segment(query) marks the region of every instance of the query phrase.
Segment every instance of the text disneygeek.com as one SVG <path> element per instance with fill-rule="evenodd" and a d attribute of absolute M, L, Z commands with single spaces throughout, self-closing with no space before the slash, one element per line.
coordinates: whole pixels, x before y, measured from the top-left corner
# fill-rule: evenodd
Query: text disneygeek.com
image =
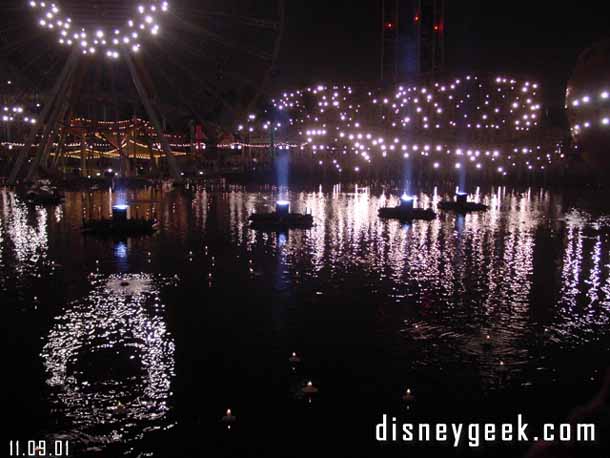
<path fill-rule="evenodd" d="M 543 424 L 539 436 L 532 436 L 528 435 L 529 425 L 524 419 L 524 415 L 518 415 L 514 422 L 496 424 L 492 423 L 472 423 L 468 424 L 460 423 L 400 423 L 397 418 L 383 414 L 381 422 L 375 426 L 375 437 L 378 442 L 429 443 L 450 443 L 456 448 L 465 443 L 470 447 L 478 447 L 485 443 L 502 442 L 596 442 L 596 425 L 588 423 Z"/>

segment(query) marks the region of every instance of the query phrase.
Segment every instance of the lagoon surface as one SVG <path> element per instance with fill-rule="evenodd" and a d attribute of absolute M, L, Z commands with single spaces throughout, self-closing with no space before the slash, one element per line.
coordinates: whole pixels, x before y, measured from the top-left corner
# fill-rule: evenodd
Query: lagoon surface
<path fill-rule="evenodd" d="M 378 207 L 398 203 L 399 190 L 343 185 L 285 190 L 217 184 L 184 191 L 153 189 L 67 193 L 65 203 L 56 207 L 29 206 L 9 189 L 0 189 L 0 299 L 6 362 L 2 388 L 7 440 L 69 439 L 74 456 L 245 457 L 336 456 L 340 457 L 419 456 L 416 446 L 376 444 L 375 427 L 384 413 L 412 421 L 513 421 L 519 412 L 534 426 L 561 421 L 598 391 L 610 348 L 610 210 L 590 192 L 559 192 L 538 188 L 492 188 L 473 191 L 472 198 L 491 206 L 488 212 L 460 216 L 440 211 L 437 220 L 406 223 L 379 220 Z M 80 234 L 82 218 L 106 216 L 116 202 L 129 202 L 133 214 L 155 216 L 162 222 L 156 235 L 139 239 L 101 240 Z M 294 210 L 313 212 L 315 224 L 311 230 L 277 234 L 252 231 L 247 223 L 250 212 L 270 210 L 278 196 L 290 200 Z M 515 444 L 471 450 L 441 446 L 443 456 L 522 456 L 527 446 Z M 418 205 L 432 206 L 452 193 L 450 189 L 428 190 L 418 195 Z M 220 421 L 228 407 L 238 419 L 230 430 Z M 311 400 L 301 392 L 308 380 L 320 389 Z M 409 387 L 416 399 L 408 407 L 402 398 Z M 294 367 L 287 359 L 295 351 L 303 360 Z"/>

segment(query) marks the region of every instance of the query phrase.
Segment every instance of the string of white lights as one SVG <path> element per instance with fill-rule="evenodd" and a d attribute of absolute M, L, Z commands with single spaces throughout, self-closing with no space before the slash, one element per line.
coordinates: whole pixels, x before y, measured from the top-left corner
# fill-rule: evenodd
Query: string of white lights
<path fill-rule="evenodd" d="M 100 49 L 110 58 L 118 59 L 122 50 L 134 53 L 140 52 L 142 38 L 147 34 L 155 36 L 160 33 L 159 19 L 161 15 L 169 10 L 169 3 L 165 1 L 151 0 L 144 3 L 133 3 L 134 16 L 126 18 L 124 24 L 117 24 L 110 28 L 101 25 L 92 29 L 80 25 L 72 19 L 69 11 L 64 11 L 58 3 L 52 3 L 44 1 L 30 0 L 28 3 L 30 7 L 38 16 L 38 24 L 44 28 L 57 33 L 58 41 L 61 45 L 80 48 L 83 54 L 96 55 Z"/>
<path fill-rule="evenodd" d="M 310 153 L 312 159 L 322 166 L 329 164 L 339 172 L 347 168 L 359 173 L 362 167 L 377 161 L 396 159 L 425 159 L 433 169 L 448 168 L 492 169 L 504 175 L 512 167 L 523 167 L 529 170 L 542 170 L 555 159 L 564 158 L 561 144 L 547 142 L 540 144 L 536 136 L 542 110 L 537 83 L 503 76 L 483 77 L 469 75 L 442 82 L 429 82 L 425 85 L 401 85 L 382 90 L 371 90 L 362 87 L 321 85 L 285 93 L 271 101 L 276 114 L 263 114 L 263 121 L 255 114 L 249 115 L 246 123 L 239 125 L 237 129 L 241 136 L 258 137 L 265 143 L 265 138 L 273 135 L 275 144 L 294 145 L 295 138 L 301 138 L 300 146 L 288 148 Z"/>

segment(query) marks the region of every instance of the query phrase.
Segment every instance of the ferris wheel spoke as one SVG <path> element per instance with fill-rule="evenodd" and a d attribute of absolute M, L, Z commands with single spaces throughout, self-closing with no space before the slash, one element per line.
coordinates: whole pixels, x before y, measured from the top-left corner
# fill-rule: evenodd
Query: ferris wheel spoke
<path fill-rule="evenodd" d="M 53 5 L 50 1 L 31 3 L 25 0 L 11 0 L 0 3 L 0 12 L 6 18 L 0 29 L 0 63 L 9 62 L 11 66 L 1 65 L 0 78 L 19 82 L 6 92 L 14 106 L 30 107 L 36 122 L 40 121 L 39 111 L 56 102 L 50 97 L 51 89 L 66 60 L 67 50 L 79 51 L 79 68 L 87 66 L 87 73 L 81 78 L 83 89 L 70 103 L 73 118 L 106 119 L 108 110 L 112 111 L 117 120 L 142 110 L 142 102 L 135 89 L 126 65 L 127 53 L 142 71 L 139 77 L 150 102 L 169 120 L 172 127 L 179 128 L 187 120 L 228 123 L 243 114 L 265 90 L 273 71 L 285 25 L 284 0 L 187 0 L 171 3 L 161 11 L 148 5 L 163 4 L 162 0 L 153 0 L 133 3 L 129 0 L 95 0 L 89 3 L 78 0 L 57 0 L 61 12 L 55 17 L 48 16 Z M 116 71 L 116 88 L 109 85 L 109 67 Z M 94 79 L 95 65 L 103 68 L 101 76 Z M 115 91 L 116 104 L 108 96 Z M 70 120 L 57 122 L 70 125 Z"/>
<path fill-rule="evenodd" d="M 253 17 L 243 16 L 237 16 L 226 12 L 198 10 L 200 11 L 190 12 L 188 13 L 193 16 L 214 19 L 222 18 L 224 20 L 244 25 L 255 28 L 277 31 L 281 26 L 281 22 L 279 21 Z"/>
<path fill-rule="evenodd" d="M 190 71 L 190 69 L 183 64 L 174 59 L 173 55 L 168 55 L 168 58 L 172 63 L 174 65 L 182 70 L 183 74 L 191 78 L 195 88 L 200 87 L 203 89 L 196 89 L 189 95 L 192 97 L 196 97 L 204 93 L 208 93 L 218 100 L 228 109 L 232 112 L 236 112 L 237 108 L 228 102 L 224 96 L 215 88 L 211 84 L 204 80 L 199 78 Z M 171 82 L 172 78 L 167 80 Z"/>
<path fill-rule="evenodd" d="M 227 48 L 253 56 L 264 61 L 273 61 L 273 55 L 259 51 L 243 45 L 237 42 L 205 28 L 195 25 L 188 21 L 181 19 L 182 24 L 195 34 L 203 34 L 213 41 Z"/>
<path fill-rule="evenodd" d="M 174 91 L 177 97 L 183 104 L 187 109 L 192 116 L 199 117 L 196 109 L 193 105 L 192 97 L 185 95 L 183 85 L 177 85 L 175 79 L 171 77 L 161 68 L 160 70 L 160 74 L 165 81 Z M 163 112 L 169 115 L 170 112 L 181 112 L 175 106 L 164 104 L 162 106 Z M 160 106 L 163 102 L 161 100 Z"/>
<path fill-rule="evenodd" d="M 247 77 L 244 73 L 240 73 L 224 69 L 222 71 L 222 75 L 227 77 L 240 84 L 254 88 L 257 88 L 260 84 L 260 82 L 256 82 L 252 79 Z M 206 54 L 204 47 L 183 46 L 182 48 L 185 52 L 187 58 L 195 58 L 215 64 L 216 62 Z M 196 77 L 200 79 L 201 75 Z"/>
<path fill-rule="evenodd" d="M 203 31 L 209 38 L 226 47 L 241 52 L 268 62 L 273 61 L 273 55 L 268 53 L 264 53 L 247 46 L 245 46 L 235 41 L 229 40 L 222 36 L 218 34 L 205 29 Z"/>

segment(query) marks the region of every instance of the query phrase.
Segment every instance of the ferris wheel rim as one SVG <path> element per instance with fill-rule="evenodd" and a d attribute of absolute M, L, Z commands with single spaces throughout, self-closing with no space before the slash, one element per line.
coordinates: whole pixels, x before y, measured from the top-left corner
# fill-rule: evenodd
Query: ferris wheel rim
<path fill-rule="evenodd" d="M 148 66 L 155 85 L 159 90 L 157 103 L 171 114 L 170 119 L 180 122 L 190 118 L 202 122 L 219 121 L 219 125 L 228 125 L 259 103 L 262 95 L 270 93 L 270 83 L 276 70 L 286 27 L 285 0 L 278 0 L 259 7 L 258 3 L 237 0 L 231 5 L 220 2 L 210 5 L 202 13 L 197 2 L 193 3 L 195 11 L 214 18 L 220 29 L 210 22 L 203 22 L 202 27 L 236 40 L 233 49 L 226 46 L 226 40 L 217 40 L 210 49 L 200 43 L 211 41 L 205 36 L 196 36 L 197 31 L 191 32 L 184 46 L 180 46 L 175 57 L 179 64 L 186 64 L 195 75 L 191 77 L 186 74 L 178 78 L 184 96 L 172 93 L 166 79 L 152 66 Z M 12 61 L 13 76 L 24 86 L 22 93 L 37 94 L 44 100 L 62 64 L 68 57 L 67 49 L 55 45 L 54 40 L 41 40 L 42 47 L 36 42 L 45 35 L 31 20 L 28 26 L 33 33 L 24 33 L 22 27 L 4 35 L 0 25 L 0 59 Z M 172 6 L 166 27 L 170 40 L 151 41 L 151 46 L 144 46 L 143 51 L 137 58 L 147 65 L 157 57 L 156 53 L 160 50 L 165 61 L 168 65 L 173 52 L 172 40 L 182 39 L 184 35 L 172 33 L 180 29 L 180 22 L 171 20 L 177 15 L 188 20 L 188 9 L 182 9 L 171 2 Z M 22 14 L 28 12 L 27 1 L 15 0 L 3 10 L 12 10 L 16 18 L 32 19 Z M 223 81 L 215 80 L 212 68 L 213 62 L 219 55 L 229 60 L 228 66 L 222 68 Z M 127 88 L 119 87 L 123 106 L 133 105 L 134 94 L 124 93 Z M 84 58 L 83 62 L 94 68 L 96 60 L 105 67 L 108 60 L 111 68 L 115 66 L 110 60 Z M 92 99 L 85 103 L 86 97 L 82 97 L 81 112 L 89 110 L 86 105 L 94 104 Z M 164 69 L 172 80 L 176 74 L 167 64 Z M 188 57 L 188 46 L 194 47 L 199 54 Z M 246 58 L 245 67 L 241 68 L 235 64 Z M 214 106 L 222 106 L 222 112 L 209 108 Z M 262 37 L 258 40 L 248 40 L 252 35 Z"/>

